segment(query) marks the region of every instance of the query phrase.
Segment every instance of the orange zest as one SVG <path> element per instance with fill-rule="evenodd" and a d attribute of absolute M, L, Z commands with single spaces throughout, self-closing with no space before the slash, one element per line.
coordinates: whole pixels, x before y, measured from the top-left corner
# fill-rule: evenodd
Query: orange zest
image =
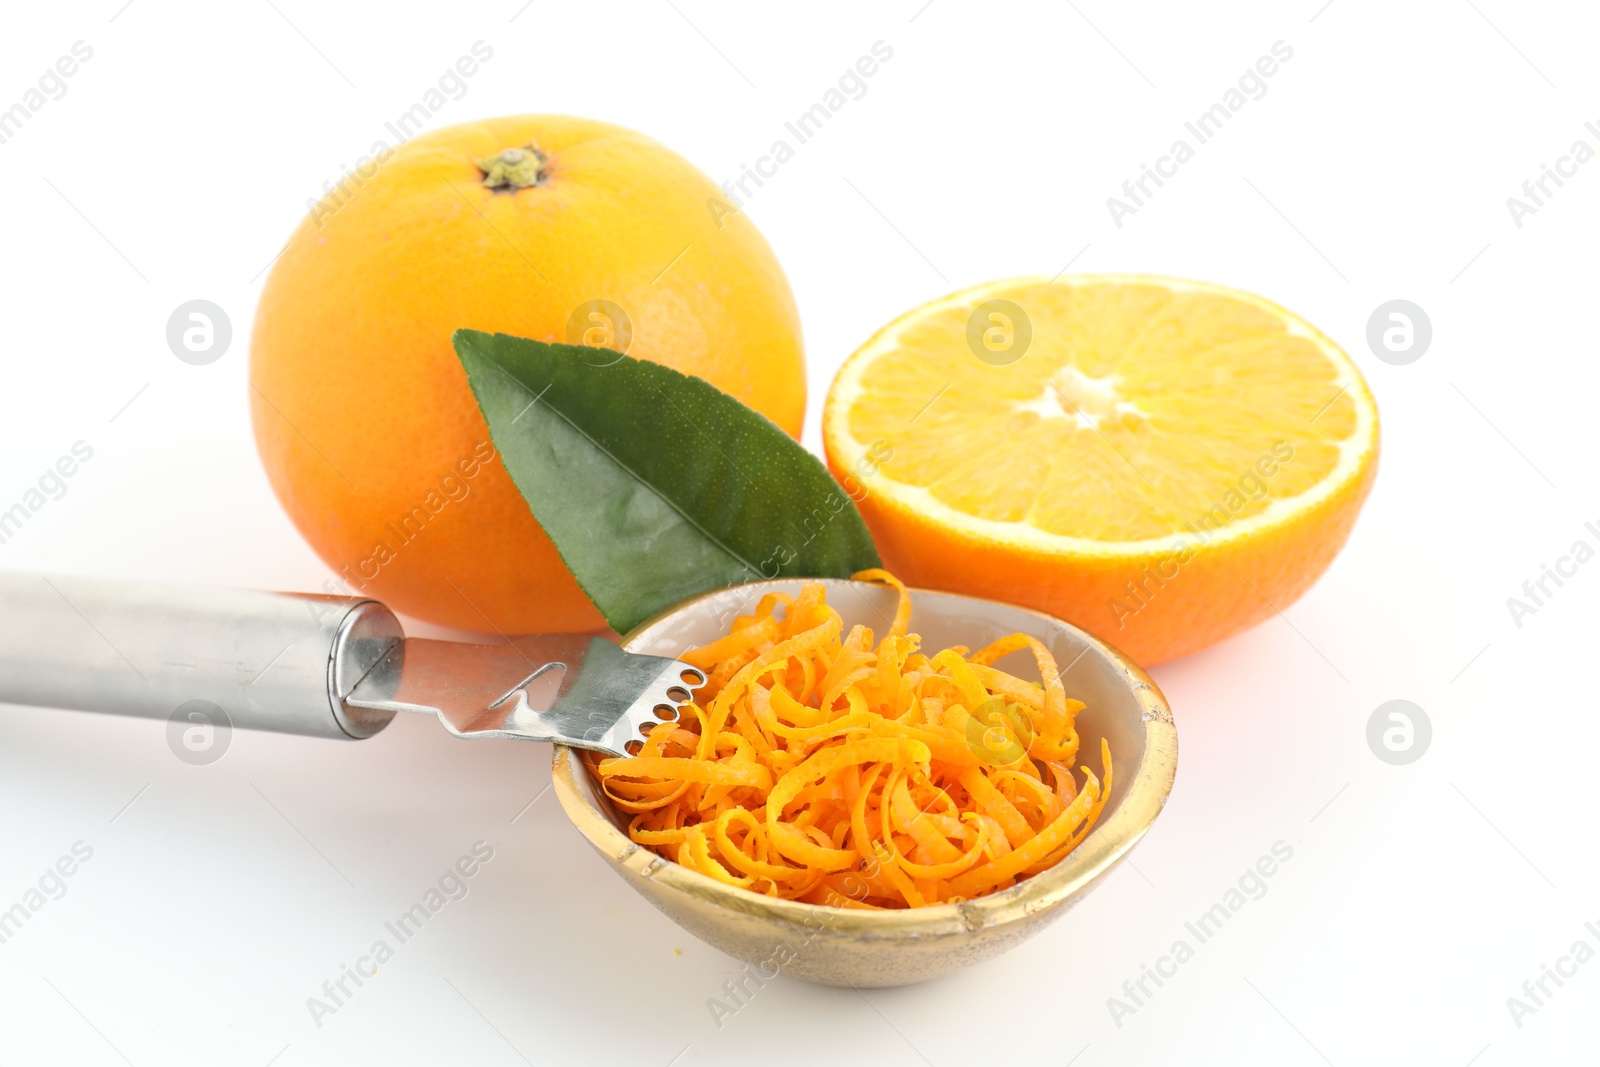
<path fill-rule="evenodd" d="M 681 657 L 707 675 L 706 684 L 675 721 L 660 723 L 630 757 L 585 756 L 607 796 L 628 815 L 631 840 L 710 878 L 774 897 L 849 908 L 899 908 L 954 903 L 1002 890 L 1057 863 L 1086 837 L 1101 815 L 1113 781 L 1109 745 L 1100 741 L 1101 778 L 1084 766 L 1071 770 L 1080 745 L 1074 719 L 1084 704 L 1067 698 L 1054 658 L 1041 642 L 1025 634 L 1010 635 L 974 653 L 960 647 L 925 655 L 910 627 L 911 596 L 893 575 L 872 569 L 854 577 L 895 587 L 898 609 L 881 643 L 863 626 L 845 632 L 820 583 L 806 583 L 798 595 L 768 594 L 722 638 Z M 996 669 L 995 662 L 1022 650 L 1032 654 L 1042 685 Z"/>

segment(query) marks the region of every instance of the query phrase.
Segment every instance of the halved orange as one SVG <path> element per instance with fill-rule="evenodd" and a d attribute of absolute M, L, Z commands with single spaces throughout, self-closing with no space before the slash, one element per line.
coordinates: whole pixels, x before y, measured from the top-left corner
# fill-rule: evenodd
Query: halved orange
<path fill-rule="evenodd" d="M 824 444 L 831 469 L 857 500 L 887 567 L 910 584 L 1000 599 L 1042 610 L 1087 629 L 1148 665 L 1199 650 L 1270 616 L 1296 599 L 1320 576 L 1343 545 L 1375 476 L 1379 448 L 1377 408 L 1356 366 L 1338 346 L 1302 319 L 1260 297 L 1210 284 L 1144 276 L 1086 275 L 997 282 L 959 292 L 909 312 L 880 331 L 847 361 L 833 383 L 824 412 Z"/>

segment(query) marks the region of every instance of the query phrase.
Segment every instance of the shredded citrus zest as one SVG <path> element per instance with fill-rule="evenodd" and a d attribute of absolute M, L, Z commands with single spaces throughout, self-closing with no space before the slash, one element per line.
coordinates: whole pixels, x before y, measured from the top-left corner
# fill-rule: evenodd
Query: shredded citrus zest
<path fill-rule="evenodd" d="M 948 649 L 926 656 L 910 626 L 911 601 L 905 586 L 884 570 L 868 570 L 854 578 L 893 586 L 899 602 L 887 635 L 876 646 L 867 627 L 844 628 L 821 583 L 806 583 L 796 597 L 769 593 L 722 638 L 681 657 L 706 674 L 707 682 L 676 720 L 655 726 L 634 755 L 614 758 L 585 754 L 607 797 L 630 818 L 631 840 L 718 881 L 767 895 L 838 907 L 884 909 L 954 903 L 1006 889 L 1058 862 L 1085 838 L 1100 816 L 1113 782 L 1109 744 L 1101 740 L 1102 777 L 1081 766 L 1081 784 L 1071 770 L 1079 745 L 1074 719 L 1084 704 L 1067 698 L 1050 650 L 1030 635 L 1014 634 L 977 651 Z M 1030 651 L 1043 685 L 1013 676 L 992 666 L 1005 655 Z"/>

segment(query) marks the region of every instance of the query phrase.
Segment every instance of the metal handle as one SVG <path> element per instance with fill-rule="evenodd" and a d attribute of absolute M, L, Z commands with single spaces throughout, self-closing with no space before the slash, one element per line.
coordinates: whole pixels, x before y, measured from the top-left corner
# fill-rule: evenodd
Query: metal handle
<path fill-rule="evenodd" d="M 0 702 L 166 719 L 191 700 L 208 701 L 220 707 L 237 727 L 333 738 L 366 738 L 386 727 L 395 712 L 344 706 L 344 699 L 366 673 L 404 636 L 395 615 L 377 601 L 316 595 L 245 591 L 0 572 Z"/>

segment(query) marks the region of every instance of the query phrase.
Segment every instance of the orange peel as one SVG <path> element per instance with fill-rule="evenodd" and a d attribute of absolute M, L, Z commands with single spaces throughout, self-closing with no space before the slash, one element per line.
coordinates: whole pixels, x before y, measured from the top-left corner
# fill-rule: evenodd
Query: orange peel
<path fill-rule="evenodd" d="M 660 723 L 632 757 L 585 756 L 608 798 L 629 815 L 630 840 L 717 881 L 766 895 L 837 907 L 892 909 L 953 903 L 1005 889 L 1057 862 L 1088 835 L 1103 811 L 1113 781 L 1110 747 L 1100 741 L 1101 774 L 1070 767 L 1080 744 L 1074 721 L 1083 704 L 1067 697 L 1048 649 L 1027 634 L 1010 635 L 972 654 L 956 647 L 925 655 L 911 625 L 911 599 L 904 585 L 884 570 L 871 570 L 854 577 L 893 586 L 899 599 L 888 633 L 877 644 L 865 626 L 845 630 L 821 583 L 806 583 L 797 597 L 769 596 L 734 622 L 730 634 L 682 657 L 707 674 L 707 684 L 675 722 Z M 1031 652 L 1042 681 L 1035 683 L 997 669 L 994 663 L 1020 650 Z M 1001 767 L 974 742 L 978 734 L 1023 753 Z M 981 711 L 998 700 L 1009 710 L 1005 716 Z"/>

